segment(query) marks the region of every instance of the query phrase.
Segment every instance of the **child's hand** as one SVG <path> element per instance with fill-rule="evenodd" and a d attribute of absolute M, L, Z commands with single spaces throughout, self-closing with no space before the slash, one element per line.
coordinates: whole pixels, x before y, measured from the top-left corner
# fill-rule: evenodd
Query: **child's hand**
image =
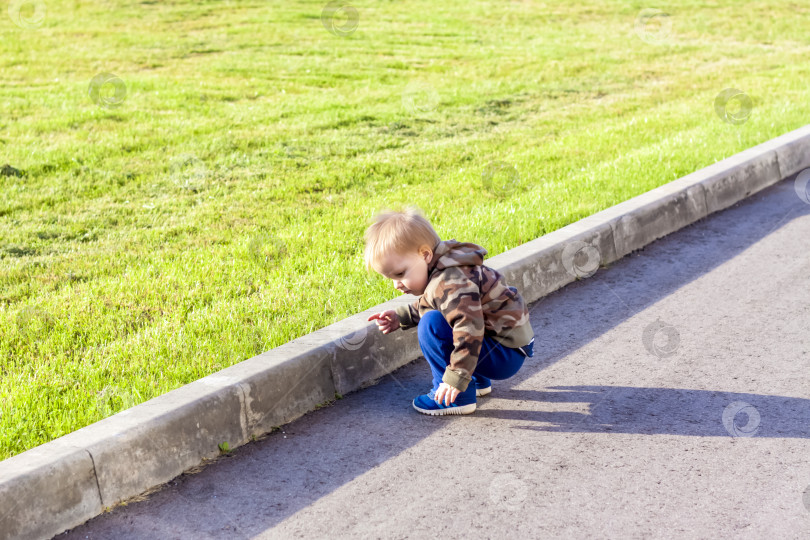
<path fill-rule="evenodd" d="M 440 405 L 443 400 L 445 405 L 446 406 L 454 402 L 457 397 L 461 392 L 456 388 L 446 383 L 442 382 L 436 392 L 434 398 Z"/>
<path fill-rule="evenodd" d="M 397 330 L 400 326 L 400 320 L 395 310 L 386 310 L 371 316 L 366 320 L 377 319 L 378 328 L 385 334 Z"/>

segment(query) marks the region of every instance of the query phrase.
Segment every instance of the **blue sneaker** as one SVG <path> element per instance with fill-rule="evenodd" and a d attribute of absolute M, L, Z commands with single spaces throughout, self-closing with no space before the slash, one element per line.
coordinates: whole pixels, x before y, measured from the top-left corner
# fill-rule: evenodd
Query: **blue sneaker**
<path fill-rule="evenodd" d="M 421 413 L 431 415 L 469 414 L 475 411 L 476 407 L 476 402 L 466 403 L 462 403 L 462 397 L 458 396 L 455 401 L 448 406 L 438 403 L 435 399 L 435 392 L 432 388 L 429 393 L 421 395 L 413 400 L 413 407 Z"/>
<path fill-rule="evenodd" d="M 472 381 L 476 387 L 476 396 L 478 397 L 486 395 L 491 392 L 491 380 L 481 375 L 473 374 Z"/>

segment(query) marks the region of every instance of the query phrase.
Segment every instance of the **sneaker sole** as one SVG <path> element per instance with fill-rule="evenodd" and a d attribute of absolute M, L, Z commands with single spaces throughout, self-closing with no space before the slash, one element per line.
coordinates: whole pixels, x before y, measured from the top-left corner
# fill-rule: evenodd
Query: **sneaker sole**
<path fill-rule="evenodd" d="M 479 397 L 489 394 L 491 391 L 491 386 L 483 389 L 477 389 L 476 392 L 476 396 Z"/>
<path fill-rule="evenodd" d="M 476 410 L 476 403 L 472 403 L 467 405 L 442 409 L 429 410 L 420 408 L 414 402 L 412 404 L 414 408 L 421 413 L 432 415 L 455 415 L 470 414 Z"/>

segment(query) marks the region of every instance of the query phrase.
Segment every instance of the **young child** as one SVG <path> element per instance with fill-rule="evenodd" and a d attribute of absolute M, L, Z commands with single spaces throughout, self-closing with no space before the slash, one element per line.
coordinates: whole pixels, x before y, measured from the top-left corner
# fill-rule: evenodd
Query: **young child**
<path fill-rule="evenodd" d="M 430 393 L 418 396 L 413 402 L 414 408 L 421 413 L 432 415 L 469 414 L 476 410 L 476 397 L 491 392 L 490 379 L 506 379 L 514 375 L 523 365 L 525 358 L 533 356 L 534 333 L 529 320 L 528 310 L 516 288 L 507 285 L 499 272 L 482 264 L 487 250 L 476 244 L 459 242 L 454 239 L 442 241 L 430 224 L 414 206 L 403 212 L 389 211 L 379 213 L 365 235 L 365 263 L 368 271 L 374 270 L 392 281 L 396 290 L 419 297 L 414 303 L 372 315 L 368 320 L 376 320 L 379 329 L 386 334 L 399 328 L 406 330 L 417 325 L 419 345 L 432 371 L 433 387 Z"/>

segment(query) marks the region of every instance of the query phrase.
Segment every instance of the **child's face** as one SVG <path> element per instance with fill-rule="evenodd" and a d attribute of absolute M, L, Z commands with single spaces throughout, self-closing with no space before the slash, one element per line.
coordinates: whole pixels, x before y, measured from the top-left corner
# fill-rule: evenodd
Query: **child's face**
<path fill-rule="evenodd" d="M 433 255 L 428 248 L 423 251 L 406 255 L 392 254 L 383 259 L 380 273 L 385 277 L 392 280 L 395 288 L 405 294 L 412 294 L 418 296 L 424 293 L 427 283 L 427 267 Z"/>

